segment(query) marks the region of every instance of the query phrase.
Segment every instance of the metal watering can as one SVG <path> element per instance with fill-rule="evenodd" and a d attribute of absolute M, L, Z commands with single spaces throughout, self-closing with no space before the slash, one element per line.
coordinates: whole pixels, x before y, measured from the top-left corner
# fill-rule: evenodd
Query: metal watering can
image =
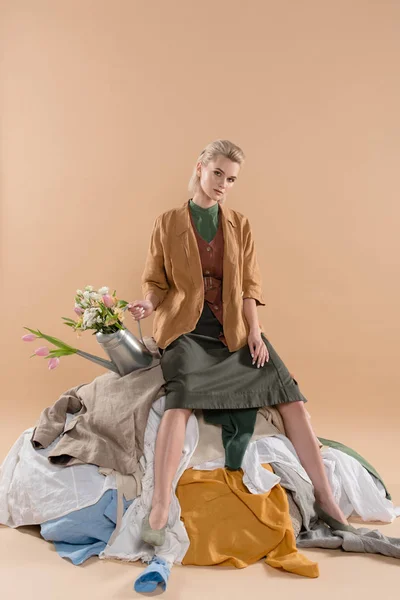
<path fill-rule="evenodd" d="M 122 377 L 136 370 L 147 367 L 152 363 L 154 356 L 147 348 L 144 343 L 141 331 L 140 322 L 138 321 L 139 332 L 141 341 L 132 334 L 128 329 L 124 328 L 110 334 L 96 333 L 96 338 L 111 360 L 103 359 L 94 355 L 78 350 L 77 354 L 116 373 Z"/>

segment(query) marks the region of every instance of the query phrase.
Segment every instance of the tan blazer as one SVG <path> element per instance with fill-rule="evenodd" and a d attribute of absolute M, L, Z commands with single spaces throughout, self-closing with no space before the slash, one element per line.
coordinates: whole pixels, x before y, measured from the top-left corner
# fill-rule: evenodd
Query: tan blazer
<path fill-rule="evenodd" d="M 190 220 L 189 205 L 187 201 L 183 206 L 167 211 L 156 219 L 151 238 L 150 246 L 142 278 L 142 288 L 144 296 L 152 291 L 160 301 L 155 313 L 153 328 L 153 336 L 159 347 L 165 348 L 181 335 L 190 332 L 195 328 L 203 309 L 204 301 L 204 289 L 202 269 L 196 238 Z M 243 314 L 243 298 L 255 298 L 257 305 L 265 305 L 262 294 L 260 273 L 250 226 L 248 219 L 236 211 L 220 205 L 224 238 L 223 281 L 223 312 L 224 334 L 228 347 L 231 353 L 247 344 L 248 326 Z"/>

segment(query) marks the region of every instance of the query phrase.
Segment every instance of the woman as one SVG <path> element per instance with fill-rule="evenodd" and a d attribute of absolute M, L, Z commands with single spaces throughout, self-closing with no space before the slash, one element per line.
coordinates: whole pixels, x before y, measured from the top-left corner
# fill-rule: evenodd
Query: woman
<path fill-rule="evenodd" d="M 172 483 L 178 467 L 184 442 L 186 425 L 192 409 L 198 408 L 214 415 L 229 411 L 234 415 L 254 414 L 257 407 L 276 405 L 283 419 L 287 435 L 292 442 L 304 467 L 313 483 L 319 516 L 336 528 L 346 528 L 347 521 L 334 499 L 324 468 L 317 440 L 304 407 L 306 400 L 281 360 L 262 332 L 257 315 L 257 305 L 264 305 L 259 269 L 249 222 L 243 215 L 225 206 L 226 197 L 237 179 L 244 157 L 242 149 L 227 140 L 217 140 L 206 147 L 199 156 L 190 184 L 192 199 L 181 207 L 167 211 L 156 220 L 142 281 L 145 299 L 131 303 L 129 310 L 135 320 L 147 318 L 155 311 L 153 334 L 162 354 L 161 365 L 166 383 L 165 411 L 158 432 L 155 454 L 155 485 L 151 510 L 143 523 L 142 538 L 153 545 L 163 545 L 168 517 Z"/>

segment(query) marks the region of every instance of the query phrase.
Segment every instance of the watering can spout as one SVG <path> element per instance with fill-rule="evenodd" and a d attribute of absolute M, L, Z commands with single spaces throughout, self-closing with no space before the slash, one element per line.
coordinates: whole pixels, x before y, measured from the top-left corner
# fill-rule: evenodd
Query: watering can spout
<path fill-rule="evenodd" d="M 78 350 L 77 353 L 78 355 L 83 357 L 95 363 L 116 373 L 116 374 L 120 374 L 119 370 L 116 364 L 111 360 L 107 360 L 102 358 L 80 350 Z"/>

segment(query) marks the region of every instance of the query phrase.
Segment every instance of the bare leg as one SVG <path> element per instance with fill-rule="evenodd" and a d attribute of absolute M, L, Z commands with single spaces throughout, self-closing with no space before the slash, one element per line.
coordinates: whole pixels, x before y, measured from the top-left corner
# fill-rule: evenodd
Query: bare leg
<path fill-rule="evenodd" d="M 312 481 L 316 500 L 327 513 L 342 523 L 346 524 L 348 523 L 343 513 L 335 501 L 329 481 L 327 477 L 321 454 L 316 436 L 313 430 L 303 402 L 299 401 L 282 404 L 277 407 L 283 419 L 287 436 L 293 444 L 298 455 L 301 463 Z"/>
<path fill-rule="evenodd" d="M 149 524 L 152 529 L 160 529 L 164 527 L 168 519 L 169 508 L 170 504 L 172 483 L 177 471 L 181 457 L 186 433 L 186 426 L 191 413 L 190 409 L 168 409 L 163 416 L 159 428 L 156 441 L 154 473 L 155 477 L 155 484 L 152 502 L 152 509 L 149 518 Z"/>

